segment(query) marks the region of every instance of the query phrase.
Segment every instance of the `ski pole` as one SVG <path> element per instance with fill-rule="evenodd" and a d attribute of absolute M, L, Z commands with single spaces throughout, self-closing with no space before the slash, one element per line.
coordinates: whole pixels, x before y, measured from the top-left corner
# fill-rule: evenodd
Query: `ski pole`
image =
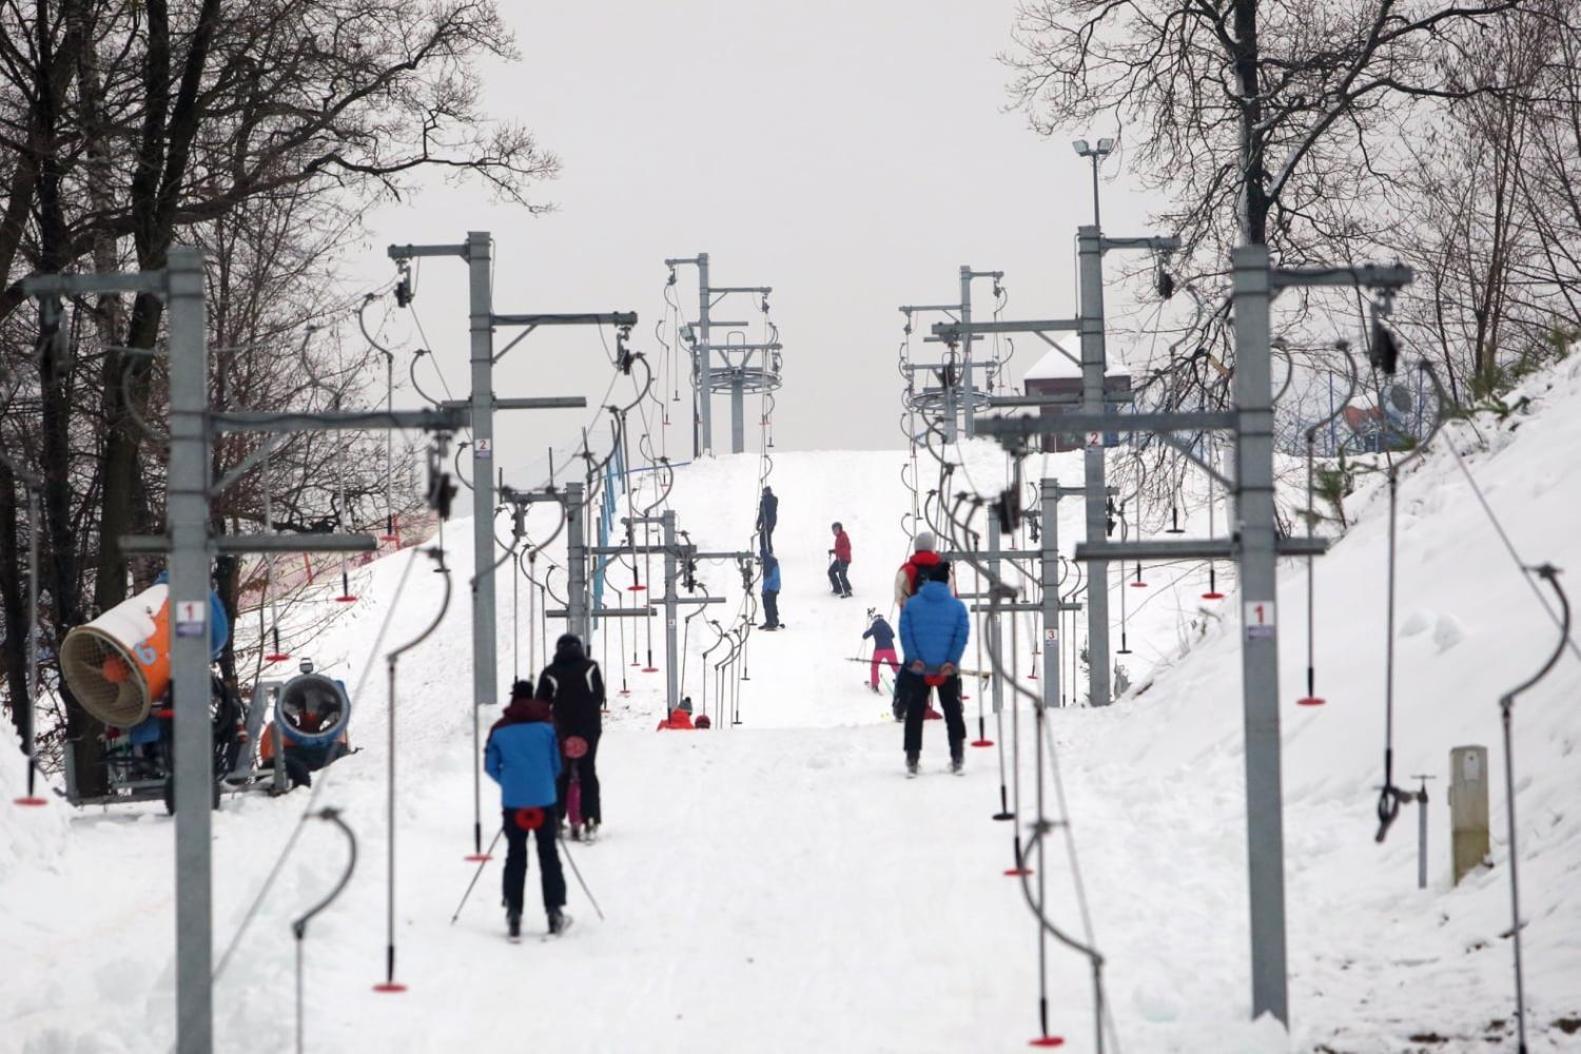
<path fill-rule="evenodd" d="M 450 922 L 454 924 L 457 920 L 486 865 L 492 857 L 493 851 L 503 833 L 503 826 L 496 833 L 490 844 L 486 854 L 481 855 L 477 868 Z"/>
<path fill-rule="evenodd" d="M 567 861 L 570 865 L 577 880 L 601 920 L 605 919 L 604 915 L 584 880 L 566 844 L 562 842 L 561 846 L 565 853 Z"/>

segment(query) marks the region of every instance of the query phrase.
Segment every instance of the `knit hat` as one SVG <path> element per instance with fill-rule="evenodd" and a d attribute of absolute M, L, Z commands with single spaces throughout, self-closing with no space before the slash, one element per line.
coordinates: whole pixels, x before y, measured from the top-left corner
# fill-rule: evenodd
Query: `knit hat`
<path fill-rule="evenodd" d="M 936 543 L 935 537 L 933 533 L 928 531 L 921 531 L 916 534 L 914 541 L 914 547 L 915 551 L 934 551 Z"/>
<path fill-rule="evenodd" d="M 522 680 L 517 680 L 512 684 L 510 700 L 525 699 L 529 699 L 533 697 L 534 693 L 534 686 L 530 681 Z"/>

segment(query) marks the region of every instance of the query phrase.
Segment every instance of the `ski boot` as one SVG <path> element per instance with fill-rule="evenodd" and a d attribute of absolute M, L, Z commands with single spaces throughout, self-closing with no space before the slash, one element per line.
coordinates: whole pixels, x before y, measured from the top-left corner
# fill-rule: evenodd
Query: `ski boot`
<path fill-rule="evenodd" d="M 548 913 L 548 936 L 561 936 L 571 926 L 573 921 L 572 917 L 558 909 Z"/>
<path fill-rule="evenodd" d="M 517 910 L 507 910 L 507 916 L 508 938 L 514 941 L 520 939 L 521 929 L 521 913 Z"/>
<path fill-rule="evenodd" d="M 919 772 L 919 754 L 912 752 L 908 752 L 906 756 L 906 772 L 908 778 L 913 778 L 917 776 Z"/>

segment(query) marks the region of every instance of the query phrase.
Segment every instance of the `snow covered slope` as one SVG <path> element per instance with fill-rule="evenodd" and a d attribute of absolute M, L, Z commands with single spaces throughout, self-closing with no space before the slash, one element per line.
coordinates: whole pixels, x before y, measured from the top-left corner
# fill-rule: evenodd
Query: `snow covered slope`
<path fill-rule="evenodd" d="M 442 590 L 425 557 L 398 554 L 363 569 L 358 603 L 314 647 L 314 659 L 356 685 L 355 755 L 327 772 L 318 803 L 341 806 L 361 839 L 361 865 L 344 898 L 314 923 L 307 942 L 308 1047 L 319 1050 L 581 1049 L 603 1051 L 1010 1051 L 1036 1032 L 1037 929 L 1010 877 L 1010 827 L 988 819 L 999 803 L 996 750 L 971 751 L 964 780 L 944 776 L 942 730 L 929 727 L 922 780 L 901 778 L 899 734 L 853 662 L 867 605 L 887 609 L 892 570 L 904 553 L 901 455 L 830 453 L 778 454 L 770 481 L 783 502 L 775 546 L 785 565 L 784 634 L 753 634 L 739 727 L 655 735 L 663 678 L 629 666 L 633 632 L 609 645 L 611 682 L 622 664 L 632 695 L 618 699 L 603 748 L 608 839 L 574 856 L 608 918 L 600 921 L 572 879 L 573 932 L 562 944 L 504 943 L 493 863 L 454 926 L 448 922 L 470 878 L 473 766 L 465 569 L 446 620 L 399 668 L 398 974 L 410 992 L 376 996 L 384 946 L 384 653 L 432 620 Z M 1381 487 L 1352 499 L 1357 526 L 1318 566 L 1318 685 L 1327 707 L 1298 710 L 1304 664 L 1303 569 L 1292 563 L 1280 584 L 1293 1037 L 1246 1023 L 1248 991 L 1238 634 L 1233 596 L 1204 635 L 1180 630 L 1200 609 L 1193 580 L 1141 609 L 1131 639 L 1169 657 L 1131 697 L 1106 710 L 1066 709 L 1050 715 L 1118 1032 L 1127 1051 L 1386 1052 L 1510 1049 L 1511 993 L 1498 694 L 1531 672 L 1555 640 L 1553 627 L 1512 564 L 1451 458 L 1437 450 L 1402 482 L 1396 775 L 1433 772 L 1431 886 L 1415 889 L 1415 815 L 1408 810 L 1384 846 L 1372 841 L 1382 747 L 1384 511 Z M 51 809 L 0 812 L 0 960 L 13 965 L 0 1006 L 0 1049 L 55 1054 L 166 1051 L 172 1038 L 170 823 L 154 808 L 77 814 Z M 1562 1023 L 1581 1017 L 1581 712 L 1581 666 L 1570 655 L 1516 712 L 1528 990 L 1539 1052 L 1581 1047 Z M 1491 449 L 1473 454 L 1469 425 L 1448 429 L 1525 559 L 1580 568 L 1581 372 L 1572 364 L 1531 383 L 1542 416 L 1478 424 Z M 215 989 L 220 1050 L 290 1050 L 293 983 L 289 920 L 332 884 L 345 854 L 329 825 L 311 822 Z M 224 948 L 302 813 L 302 793 L 229 802 L 216 819 L 216 939 Z M 694 539 L 709 550 L 745 547 L 755 513 L 757 460 L 723 458 L 682 469 L 671 501 Z M 1493 746 L 1494 866 L 1450 889 L 1444 783 L 1450 746 Z M 1076 1050 L 1092 1050 L 1086 964 L 1050 946 L 1051 1025 Z M 833 519 L 852 533 L 854 600 L 831 597 L 822 576 Z M 1065 855 L 1051 851 L 1046 866 L 1053 915 L 1081 931 Z M 971 450 L 965 471 L 983 491 L 1003 485 L 1003 464 L 986 444 Z M 500 644 L 500 684 L 529 662 L 524 599 L 520 632 Z M 1027 710 L 1021 710 L 1020 793 L 1026 806 L 1034 787 Z M 460 522 L 445 529 L 452 567 L 470 568 L 469 530 Z M 741 585 L 732 568 L 703 572 L 734 613 Z M 700 695 L 700 628 L 689 637 L 688 693 Z M 1077 464 L 1054 457 L 1047 472 L 1073 483 Z M 502 632 L 511 630 L 510 590 L 500 588 Z M 14 791 L 15 763 L 0 771 L 0 790 Z M 1080 537 L 1071 505 L 1062 536 Z"/>

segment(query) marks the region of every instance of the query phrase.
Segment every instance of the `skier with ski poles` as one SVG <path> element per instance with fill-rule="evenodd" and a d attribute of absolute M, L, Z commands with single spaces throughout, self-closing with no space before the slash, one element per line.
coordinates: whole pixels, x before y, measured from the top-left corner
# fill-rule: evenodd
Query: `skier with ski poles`
<path fill-rule="evenodd" d="M 908 778 L 918 773 L 924 717 L 930 689 L 936 689 L 945 718 L 953 774 L 962 772 L 965 731 L 961 700 L 959 665 L 970 635 L 970 621 L 965 604 L 950 594 L 948 565 L 933 565 L 922 585 L 901 611 L 899 628 L 906 667 L 911 675 L 905 699 L 904 746 Z"/>
<path fill-rule="evenodd" d="M 503 876 L 503 893 L 510 939 L 519 939 L 527 867 L 527 841 L 530 833 L 536 832 L 543 902 L 550 936 L 561 934 L 571 923 L 571 917 L 563 912 L 567 889 L 558 853 L 555 816 L 558 797 L 555 783 L 562 769 L 560 745 L 552 724 L 552 711 L 547 702 L 533 698 L 533 686 L 525 680 L 514 683 L 509 705 L 490 731 L 485 750 L 485 772 L 501 786 L 502 824 L 508 847 Z"/>
<path fill-rule="evenodd" d="M 573 776 L 579 782 L 581 801 L 581 819 L 589 839 L 595 836 L 602 822 L 600 785 L 596 769 L 596 760 L 601 731 L 602 712 L 606 703 L 605 687 L 599 664 L 587 655 L 579 637 L 568 632 L 558 638 L 553 659 L 540 675 L 535 696 L 551 704 L 556 731 L 567 762 L 557 781 L 559 805 L 557 820 L 564 825 L 567 819 L 568 791 Z M 567 747 L 572 738 L 580 738 L 585 744 L 585 752 L 575 757 Z M 572 841 L 581 840 L 584 832 L 580 825 L 572 823 L 570 830 Z"/>
<path fill-rule="evenodd" d="M 834 536 L 833 548 L 829 551 L 832 561 L 827 572 L 835 596 L 849 598 L 853 595 L 847 574 L 852 558 L 852 548 L 850 540 L 841 523 L 836 521 L 831 525 Z"/>
<path fill-rule="evenodd" d="M 863 634 L 863 639 L 873 640 L 874 650 L 871 658 L 870 685 L 874 694 L 880 694 L 880 663 L 886 663 L 898 678 L 901 669 L 898 656 L 895 650 L 895 633 L 883 615 L 869 608 L 870 626 Z"/>

